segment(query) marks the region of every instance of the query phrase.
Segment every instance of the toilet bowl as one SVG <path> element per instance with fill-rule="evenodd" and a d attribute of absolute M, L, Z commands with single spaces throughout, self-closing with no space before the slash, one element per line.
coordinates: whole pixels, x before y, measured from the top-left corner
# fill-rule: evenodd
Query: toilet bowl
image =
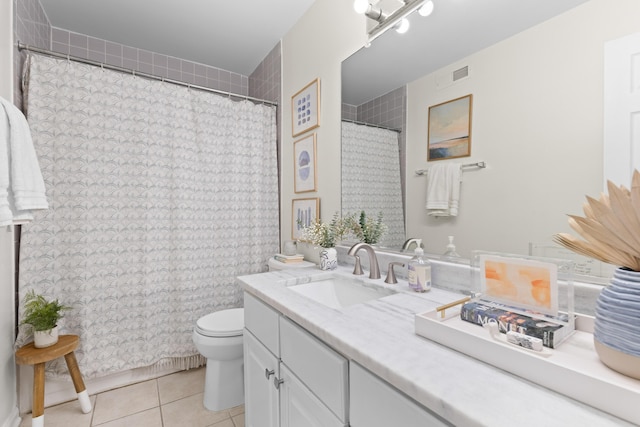
<path fill-rule="evenodd" d="M 217 411 L 244 404 L 243 369 L 243 342 L 244 308 L 236 308 L 218 311 L 201 317 L 196 323 L 193 333 L 193 342 L 200 353 L 207 359 L 204 397 L 203 402 L 207 410 Z"/>

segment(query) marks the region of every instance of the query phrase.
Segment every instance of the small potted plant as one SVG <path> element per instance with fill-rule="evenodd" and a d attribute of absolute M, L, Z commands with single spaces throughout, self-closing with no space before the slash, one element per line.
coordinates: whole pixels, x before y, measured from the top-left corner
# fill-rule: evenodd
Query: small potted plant
<path fill-rule="evenodd" d="M 59 319 L 63 317 L 63 312 L 71 308 L 60 303 L 57 299 L 50 301 L 43 296 L 31 290 L 26 295 L 23 302 L 23 318 L 20 325 L 29 325 L 33 331 L 35 348 L 41 348 L 48 347 L 57 343 L 58 339 L 58 331 L 57 324 Z"/>
<path fill-rule="evenodd" d="M 382 237 L 386 232 L 388 228 L 382 221 L 383 216 L 381 211 L 379 212 L 376 219 L 366 215 L 365 211 L 361 211 L 359 215 L 356 213 L 349 216 L 345 220 L 350 231 L 362 242 L 373 245 L 379 243 Z"/>
<path fill-rule="evenodd" d="M 299 241 L 310 243 L 316 246 L 320 246 L 322 249 L 319 254 L 320 258 L 320 266 L 322 270 L 334 270 L 337 266 L 337 253 L 335 249 L 336 243 L 341 240 L 349 230 L 344 220 L 340 217 L 338 213 L 335 213 L 332 219 L 328 224 L 319 219 L 315 219 L 309 226 L 302 228 Z"/>

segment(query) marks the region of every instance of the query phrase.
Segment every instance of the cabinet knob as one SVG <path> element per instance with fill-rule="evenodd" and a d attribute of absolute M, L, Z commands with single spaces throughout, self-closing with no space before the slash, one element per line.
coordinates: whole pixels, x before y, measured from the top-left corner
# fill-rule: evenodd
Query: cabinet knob
<path fill-rule="evenodd" d="M 274 374 L 275 372 L 274 370 L 270 370 L 267 368 L 265 368 L 265 376 L 267 380 L 271 377 L 270 376 Z"/>
<path fill-rule="evenodd" d="M 280 385 L 285 381 L 282 379 L 280 379 L 276 377 L 275 376 L 273 381 L 274 383 L 274 387 L 277 389 L 279 389 Z"/>

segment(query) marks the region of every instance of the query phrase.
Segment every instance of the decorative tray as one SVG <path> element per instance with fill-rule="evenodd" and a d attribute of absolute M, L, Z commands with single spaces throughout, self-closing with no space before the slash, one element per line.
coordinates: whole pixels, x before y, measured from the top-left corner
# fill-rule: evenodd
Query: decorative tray
<path fill-rule="evenodd" d="M 492 334 L 489 330 L 461 319 L 459 304 L 454 303 L 415 316 L 415 333 L 482 361 L 633 423 L 640 425 L 640 411 L 637 407 L 640 401 L 640 381 L 620 374 L 606 367 L 599 359 L 593 345 L 593 318 L 579 315 L 576 319 L 576 330 L 556 349 L 546 348 L 541 352 L 526 349 L 507 342 L 503 334 Z"/>

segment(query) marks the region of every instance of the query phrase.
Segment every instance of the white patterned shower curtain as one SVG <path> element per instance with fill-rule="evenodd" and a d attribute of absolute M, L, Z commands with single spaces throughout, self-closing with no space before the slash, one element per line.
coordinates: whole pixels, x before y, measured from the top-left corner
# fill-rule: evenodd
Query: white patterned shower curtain
<path fill-rule="evenodd" d="M 265 271 L 268 258 L 278 250 L 279 228 L 275 108 L 246 101 L 236 102 L 218 95 L 78 63 L 31 54 L 29 61 L 27 113 L 46 186 L 50 209 L 38 215 L 32 223 L 23 226 L 20 257 L 20 299 L 32 289 L 73 307 L 63 320 L 64 332 L 80 335 L 79 362 L 82 373 L 89 378 L 139 367 L 155 366 L 192 367 L 203 363 L 192 342 L 191 334 L 196 320 L 207 313 L 242 305 L 242 293 L 235 276 Z M 50 375 L 63 375 L 64 365 L 51 367 Z"/>
<path fill-rule="evenodd" d="M 405 241 L 405 229 L 400 170 L 400 155 L 398 141 L 398 133 L 394 131 L 342 121 L 342 212 L 348 214 L 363 210 L 369 215 L 375 216 L 379 212 L 383 212 L 383 222 L 390 228 L 381 243 L 385 246 L 399 249 Z"/>

